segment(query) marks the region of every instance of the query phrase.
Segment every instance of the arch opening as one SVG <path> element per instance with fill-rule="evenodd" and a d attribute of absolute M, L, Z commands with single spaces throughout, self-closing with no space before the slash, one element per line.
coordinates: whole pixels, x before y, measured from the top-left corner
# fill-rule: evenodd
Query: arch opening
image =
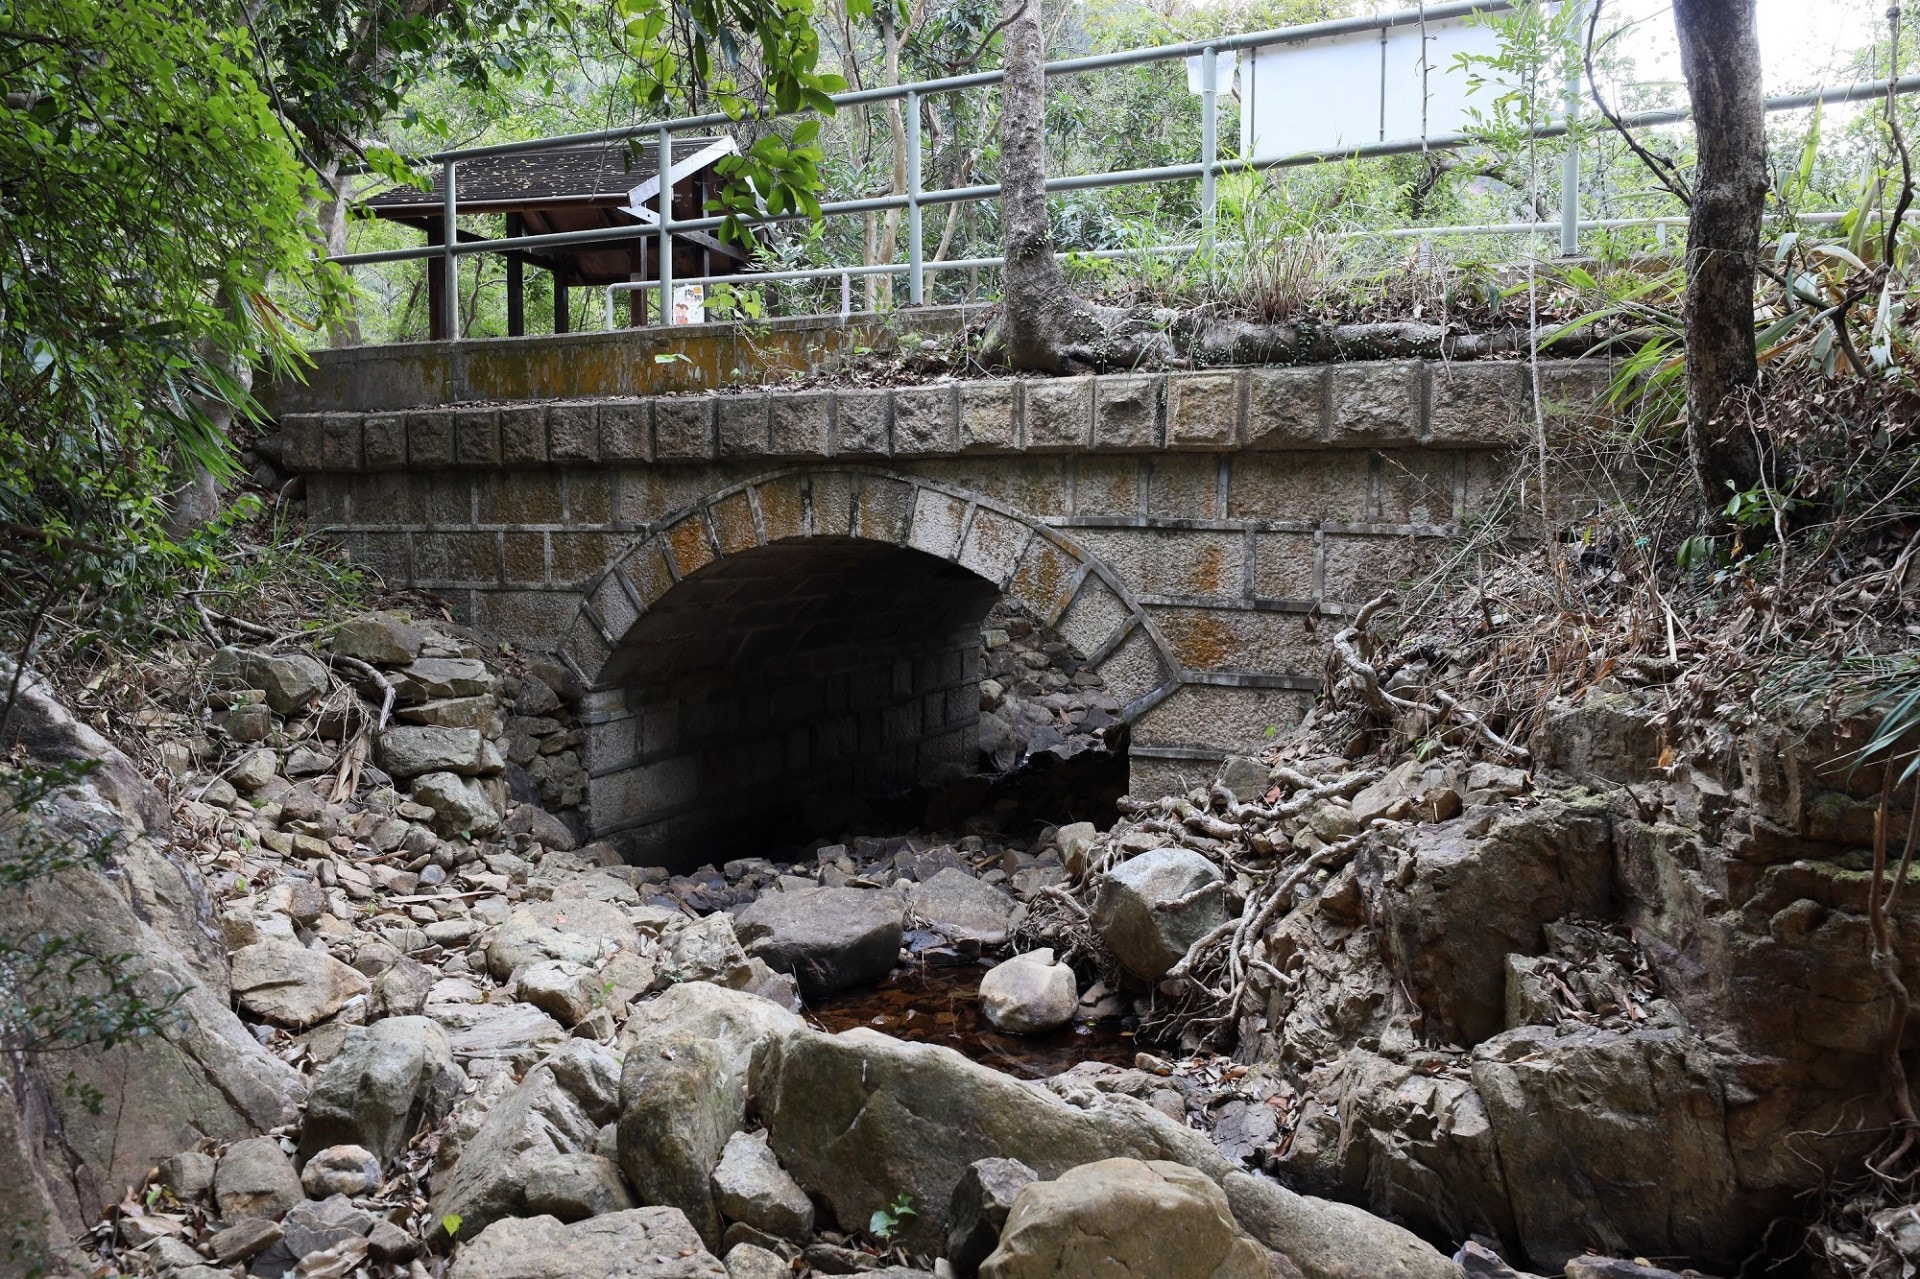
<path fill-rule="evenodd" d="M 715 560 L 680 581 L 632 624 L 599 674 L 605 716 L 589 729 L 590 819 L 596 835 L 612 840 L 631 861 L 680 868 L 754 853 L 828 823 L 834 801 L 888 794 L 971 775 L 978 761 L 980 627 L 999 595 L 996 585 L 948 559 L 894 544 L 851 537 L 818 536 L 771 541 Z"/>

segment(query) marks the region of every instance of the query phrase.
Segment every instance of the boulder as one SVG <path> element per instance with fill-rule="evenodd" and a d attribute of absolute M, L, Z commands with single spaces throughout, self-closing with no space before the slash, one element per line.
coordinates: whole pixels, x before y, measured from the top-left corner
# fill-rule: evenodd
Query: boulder
<path fill-rule="evenodd" d="M 567 1040 L 567 1031 L 544 1013 L 528 1004 L 510 1004 L 428 1003 L 425 1015 L 447 1031 L 453 1056 L 470 1074 L 479 1075 L 497 1068 L 523 1072 Z"/>
<path fill-rule="evenodd" d="M 464 1144 L 451 1170 L 437 1184 L 430 1215 L 441 1224 L 451 1215 L 460 1218 L 460 1237 L 467 1237 L 502 1218 L 525 1215 L 527 1174 L 558 1156 L 592 1153 L 598 1129 L 617 1114 L 618 1063 L 605 1049 L 586 1039 L 571 1039 L 529 1071 L 523 1081 L 488 1111 L 477 1132 Z"/>
<path fill-rule="evenodd" d="M 1087 853 L 1099 839 L 1098 829 L 1090 822 L 1075 822 L 1056 828 L 1055 837 L 1063 864 L 1070 873 L 1078 875 L 1084 867 Z"/>
<path fill-rule="evenodd" d="M 545 902 L 530 902 L 515 907 L 487 945 L 487 969 L 497 980 L 506 981 L 525 964 L 548 960 L 562 960 L 592 965 L 620 950 L 637 952 L 640 948 L 639 935 L 622 908 L 587 898 L 569 898 Z"/>
<path fill-rule="evenodd" d="M 1536 767 L 1623 784 L 1637 784 L 1655 779 L 1666 737 L 1660 726 L 1661 709 L 1657 701 L 1651 704 L 1628 693 L 1606 693 L 1592 688 L 1576 701 L 1556 700 L 1550 704 L 1529 742 Z"/>
<path fill-rule="evenodd" d="M 1375 1210 L 1457 1239 L 1478 1233 L 1505 1241 L 1515 1238 L 1506 1179 L 1486 1106 L 1466 1072 L 1425 1070 L 1426 1061 L 1405 1062 L 1353 1047 L 1329 1073 L 1326 1087 L 1307 1094 L 1288 1155 L 1280 1171 L 1299 1187 L 1353 1198 Z"/>
<path fill-rule="evenodd" d="M 399 709 L 395 717 L 407 724 L 439 726 L 450 729 L 471 729 L 486 732 L 492 730 L 499 705 L 492 696 L 481 696 L 438 699 Z"/>
<path fill-rule="evenodd" d="M 450 1110 L 465 1084 L 447 1034 L 438 1024 L 422 1016 L 390 1017 L 368 1027 L 349 1027 L 338 1051 L 316 1074 L 301 1134 L 301 1155 L 310 1159 L 325 1147 L 351 1144 L 371 1151 L 380 1168 L 401 1152 L 419 1129 L 437 1124 Z"/>
<path fill-rule="evenodd" d="M 974 942 L 986 948 L 1005 945 L 1009 918 L 1016 904 L 1013 898 L 1002 889 L 985 883 L 958 867 L 948 867 L 914 888 L 908 898 L 909 909 L 932 929 L 954 942 Z"/>
<path fill-rule="evenodd" d="M 426 636 L 422 628 L 389 614 L 375 614 L 341 623 L 332 633 L 331 646 L 333 653 L 358 659 L 377 665 L 402 665 L 413 661 L 419 654 Z"/>
<path fill-rule="evenodd" d="M 669 1207 L 644 1207 L 598 1216 L 568 1225 L 548 1216 L 497 1221 L 459 1246 L 448 1279 L 728 1279 L 727 1269 L 707 1250 L 679 1212 Z"/>
<path fill-rule="evenodd" d="M 1241 803 L 1259 803 L 1270 786 L 1270 770 L 1266 764 L 1247 756 L 1229 756 L 1222 762 L 1218 781 Z"/>
<path fill-rule="evenodd" d="M 234 786 L 250 794 L 267 785 L 274 777 L 278 769 L 278 759 L 274 751 L 262 748 L 249 752 L 228 769 L 227 775 Z"/>
<path fill-rule="evenodd" d="M 486 788 L 476 778 L 440 771 L 426 773 L 414 779 L 410 793 L 414 801 L 433 811 L 435 827 L 445 834 L 488 834 L 497 828 L 501 816 Z"/>
<path fill-rule="evenodd" d="M 437 979 L 435 971 L 404 955 L 374 977 L 372 993 L 375 1005 L 381 1016 L 389 1018 L 421 1015 L 428 996 Z"/>
<path fill-rule="evenodd" d="M 742 1242 L 732 1246 L 725 1254 L 724 1263 L 728 1279 L 791 1279 L 793 1271 L 786 1261 L 776 1253 L 750 1243 Z"/>
<path fill-rule="evenodd" d="M 1273 1259 L 1236 1225 L 1223 1190 L 1206 1176 L 1174 1162 L 1114 1158 L 1073 1168 L 1054 1181 L 1030 1183 L 1019 1192 L 996 1251 L 980 1266 L 980 1279 L 1105 1279 L 1117 1275 L 1150 1275 L 1158 1279 L 1278 1279 Z"/>
<path fill-rule="evenodd" d="M 817 888 L 764 894 L 737 914 L 734 928 L 748 953 L 764 960 L 773 969 L 793 975 L 805 1000 L 816 1002 L 846 988 L 878 982 L 891 971 L 903 939 L 902 901 L 890 892 L 846 888 Z"/>
<path fill-rule="evenodd" d="M 1036 1172 L 1018 1160 L 987 1158 L 970 1165 L 954 1189 L 949 1208 L 949 1227 L 944 1256 L 957 1279 L 974 1279 L 981 1264 L 998 1245 L 1005 1222 L 1021 1189 L 1038 1179 Z"/>
<path fill-rule="evenodd" d="M 798 1243 L 805 1243 L 814 1229 L 814 1211 L 811 1201 L 795 1181 L 786 1173 L 768 1147 L 765 1135 L 736 1132 L 728 1140 L 712 1176 L 716 1204 L 725 1220 L 744 1223 L 764 1233 Z"/>
<path fill-rule="evenodd" d="M 1111 1156 L 1174 1160 L 1218 1178 L 1230 1167 L 1206 1139 L 1131 1097 L 1088 1091 L 1078 1105 L 934 1045 L 905 1043 L 863 1028 L 832 1035 L 804 1029 L 772 1040 L 754 1056 L 751 1091 L 777 1157 L 799 1184 L 827 1204 L 842 1231 L 865 1230 L 872 1214 L 906 1193 L 919 1213 L 904 1224 L 901 1237 L 911 1250 L 936 1252 L 946 1241 L 952 1195 L 971 1164 L 987 1157 L 1017 1158 L 1044 1177 Z"/>
<path fill-rule="evenodd" d="M 761 1046 L 802 1030 L 804 1023 L 792 1013 L 760 997 L 697 981 L 674 985 L 655 1000 L 635 1006 L 619 1041 L 625 1064 L 620 1081 L 619 1162 L 642 1202 L 679 1208 L 704 1239 L 717 1248 L 723 1231 L 711 1177 L 729 1139 L 746 1124 L 748 1069 Z"/>
<path fill-rule="evenodd" d="M 529 1212 L 569 1222 L 638 1207 L 615 1162 L 595 1153 L 560 1154 L 534 1165 L 526 1174 L 525 1199 Z"/>
<path fill-rule="evenodd" d="M 547 1013 L 563 1025 L 571 1027 L 585 1019 L 594 1009 L 598 991 L 592 970 L 583 965 L 562 960 L 548 960 L 526 965 L 519 970 L 516 977 L 519 998 Z"/>
<path fill-rule="evenodd" d="M 209 673 L 219 686 L 257 688 L 264 691 L 267 703 L 274 713 L 284 716 L 304 708 L 328 689 L 329 679 L 326 667 L 313 657 L 298 653 L 269 654 L 229 646 L 216 652 L 209 666 Z"/>
<path fill-rule="evenodd" d="M 1718 1263 L 1737 1262 L 1747 1242 L 1772 1214 L 1741 1190 L 1736 1174 L 1723 1087 L 1716 1063 L 1704 1044 L 1683 1031 L 1646 1029 L 1624 1032 L 1585 1027 L 1563 1035 L 1554 1027 L 1529 1026 L 1506 1032 L 1479 1046 L 1472 1058 L 1472 1079 L 1485 1104 L 1510 1197 L 1517 1241 L 1533 1263 L 1558 1269 L 1591 1247 L 1628 1255 L 1687 1256 Z"/>
<path fill-rule="evenodd" d="M 733 920 L 727 915 L 717 912 L 699 919 L 677 922 L 662 935 L 661 942 L 664 949 L 663 965 L 673 980 L 708 982 L 743 990 L 753 979 L 752 965 L 736 933 Z"/>
<path fill-rule="evenodd" d="M 295 1029 L 305 1028 L 334 1015 L 351 1000 L 366 996 L 371 987 L 367 977 L 328 955 L 287 942 L 269 939 L 241 948 L 231 956 L 231 987 L 241 1008 L 269 1022 Z"/>
<path fill-rule="evenodd" d="M 243 1218 L 234 1224 L 212 1234 L 206 1241 L 207 1251 L 220 1263 L 227 1265 L 247 1260 L 280 1241 L 283 1231 L 277 1222 L 262 1218 Z"/>
<path fill-rule="evenodd" d="M 482 661 L 468 658 L 422 657 L 398 671 L 399 682 L 419 699 L 465 697 L 489 694 L 495 690 L 495 678 Z"/>
<path fill-rule="evenodd" d="M 1185 848 L 1167 847 L 1148 851 L 1121 864 L 1100 878 L 1090 922 L 1127 970 L 1146 981 L 1157 981 L 1184 956 L 1191 945 L 1225 921 L 1225 885 L 1221 871 L 1201 854 Z M 1222 885 L 1218 892 L 1199 891 L 1211 884 Z"/>
<path fill-rule="evenodd" d="M 381 1182 L 381 1163 L 369 1150 L 357 1145 L 336 1145 L 322 1149 L 307 1159 L 301 1171 L 301 1183 L 309 1197 L 323 1199 L 333 1195 L 362 1196 L 371 1193 Z"/>
<path fill-rule="evenodd" d="M 181 1204 L 203 1200 L 211 1191 L 217 1161 L 208 1155 L 194 1150 L 175 1155 L 161 1162 L 158 1169 L 158 1180 Z"/>
<path fill-rule="evenodd" d="M 979 991 L 982 1014 L 993 1027 L 1014 1034 L 1042 1033 L 1056 1029 L 1072 1020 L 1078 1008 L 1078 992 L 1074 974 L 1068 965 L 1055 963 L 1052 949 L 1041 949 L 1020 954 L 995 966 L 982 978 Z"/>
<path fill-rule="evenodd" d="M 514 807 L 502 829 L 505 834 L 522 836 L 552 851 L 572 851 L 576 846 L 575 835 L 563 821 L 535 804 L 521 803 Z"/>
<path fill-rule="evenodd" d="M 1409 1231 L 1353 1206 L 1295 1194 L 1269 1179 L 1237 1171 L 1225 1178 L 1224 1188 L 1235 1219 L 1258 1243 L 1288 1259 L 1305 1279 L 1464 1279 L 1460 1266 Z"/>
<path fill-rule="evenodd" d="M 336 1257 L 356 1248 L 363 1258 L 366 1249 L 365 1238 L 376 1222 L 369 1211 L 355 1206 L 345 1195 L 335 1195 L 321 1201 L 306 1201 L 294 1206 L 283 1219 L 283 1236 L 255 1259 L 249 1267 L 251 1273 L 264 1279 L 276 1279 L 300 1267 L 303 1279 L 317 1268 L 311 1258 L 337 1249 Z M 349 1266 L 337 1272 L 342 1277 L 353 1267 Z"/>
<path fill-rule="evenodd" d="M 216 1169 L 213 1191 L 220 1218 L 232 1222 L 248 1216 L 276 1220 L 306 1197 L 294 1165 L 273 1137 L 258 1137 L 236 1143 L 222 1155 Z"/>
<path fill-rule="evenodd" d="M 432 725 L 416 726 L 403 725 L 390 728 L 379 735 L 376 756 L 379 766 L 396 779 L 407 780 L 429 773 L 444 772 L 473 776 L 489 771 L 487 755 L 485 737 L 475 729 Z"/>
<path fill-rule="evenodd" d="M 1596 919 L 1613 917 L 1614 872 L 1613 831 L 1603 796 L 1570 803 L 1549 799 L 1488 824 L 1474 815 L 1416 828 L 1406 848 L 1383 843 L 1362 854 L 1385 899 L 1383 915 L 1398 977 L 1426 1018 L 1426 1032 L 1440 1040 L 1472 1046 L 1505 1028 L 1508 954 L 1537 955 L 1546 952 L 1545 924 L 1566 917 Z"/>
<path fill-rule="evenodd" d="M 168 828 L 168 806 L 128 759 L 52 699 L 38 679 L 27 678 L 0 733 L 0 747 L 23 747 L 36 761 L 90 760 L 97 766 L 81 783 L 46 798 L 39 809 L 47 829 L 84 847 L 113 846 L 111 866 L 83 864 L 0 893 L 0 936 L 18 939 L 45 934 L 69 939 L 76 953 L 129 957 L 121 967 L 133 995 L 168 1011 L 150 1035 L 108 1049 L 93 1045 L 0 1063 L 0 1220 L 27 1224 L 25 1244 L 35 1247 L 41 1221 L 55 1250 L 96 1222 L 129 1185 L 140 1185 L 154 1165 L 207 1139 L 231 1140 L 295 1121 L 307 1090 L 302 1076 L 261 1045 L 233 1011 L 226 985 L 226 955 L 200 873 L 191 858 L 175 856 L 140 833 Z M 18 855 L 19 826 L 0 829 L 0 863 Z M 106 1098 L 105 1115 L 89 1112 L 88 1097 Z M 14 1109 L 16 1097 L 30 1100 L 25 1114 Z M 10 668 L 0 661 L 0 679 L 10 678 Z"/>

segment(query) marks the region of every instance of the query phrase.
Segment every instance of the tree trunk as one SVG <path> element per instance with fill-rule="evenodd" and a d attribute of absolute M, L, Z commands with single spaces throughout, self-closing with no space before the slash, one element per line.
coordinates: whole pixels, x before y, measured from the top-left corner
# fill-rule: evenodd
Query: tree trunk
<path fill-rule="evenodd" d="M 320 172 L 322 196 L 314 211 L 325 250 L 329 256 L 343 254 L 346 250 L 349 219 L 348 178 L 341 176 L 342 160 L 336 156 L 326 162 Z M 329 327 L 329 347 L 339 348 L 361 345 L 362 337 L 353 303 L 350 298 L 339 316 Z M 330 187 L 334 193 L 329 198 L 323 193 Z"/>
<path fill-rule="evenodd" d="M 1100 340 L 1103 328 L 1088 306 L 1073 294 L 1053 254 L 1046 194 L 1044 38 L 1040 21 L 1039 0 L 1002 0 L 1006 72 L 1002 87 L 1000 179 L 1004 253 L 1005 260 L 1001 336 L 1007 362 L 1015 370 L 1059 374 L 1084 368 L 1088 358 L 1074 349 Z"/>
<path fill-rule="evenodd" d="M 887 104 L 892 160 L 889 194 L 897 196 L 905 195 L 907 171 L 907 135 L 901 99 L 890 99 Z M 884 52 L 883 83 L 889 88 L 901 84 L 901 49 L 907 34 L 897 27 L 892 5 L 884 3 L 879 8 Z M 873 260 L 875 264 L 892 264 L 896 250 L 901 209 L 888 209 L 881 222 Z M 893 301 L 893 278 L 885 275 L 868 277 L 875 287 L 870 309 L 891 309 Z"/>
<path fill-rule="evenodd" d="M 1696 127 L 1698 161 L 1689 221 L 1685 294 L 1686 436 L 1699 493 L 1709 524 L 1715 524 L 1731 493 L 1753 488 L 1761 481 L 1760 449 L 1738 407 L 1757 381 L 1754 298 L 1756 260 L 1766 187 L 1764 111 L 1754 0 L 1674 0 L 1675 25 Z"/>

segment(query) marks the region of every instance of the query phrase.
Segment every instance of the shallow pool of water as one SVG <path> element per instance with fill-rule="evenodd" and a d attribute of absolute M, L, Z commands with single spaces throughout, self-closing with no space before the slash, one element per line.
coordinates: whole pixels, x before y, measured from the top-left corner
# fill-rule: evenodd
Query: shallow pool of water
<path fill-rule="evenodd" d="M 1118 1022 L 1078 1023 L 1045 1035 L 1013 1036 L 995 1030 L 981 1015 L 978 999 L 979 982 L 987 969 L 976 964 L 956 967 L 903 970 L 875 988 L 844 993 L 808 1011 L 809 1018 L 832 1033 L 863 1025 L 906 1041 L 938 1044 L 958 1051 L 971 1059 L 1021 1078 L 1045 1078 L 1089 1060 L 1131 1066 L 1136 1052 L 1131 1032 L 1123 1029 Z"/>

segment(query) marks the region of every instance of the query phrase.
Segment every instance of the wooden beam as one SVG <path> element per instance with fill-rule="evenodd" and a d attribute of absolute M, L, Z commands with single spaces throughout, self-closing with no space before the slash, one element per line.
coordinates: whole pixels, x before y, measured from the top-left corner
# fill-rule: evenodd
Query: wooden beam
<path fill-rule="evenodd" d="M 569 299 L 566 278 L 561 270 L 552 271 L 554 283 L 553 330 L 554 334 L 567 334 L 570 330 Z"/>
<path fill-rule="evenodd" d="M 509 336 L 517 337 L 525 335 L 524 257 L 518 253 L 506 253 L 507 324 Z M 506 236 L 511 238 L 522 234 L 523 220 L 518 213 L 509 213 L 506 218 Z"/>
<path fill-rule="evenodd" d="M 435 341 L 448 340 L 445 321 L 447 292 L 449 285 L 446 268 L 447 259 L 442 255 L 437 255 L 424 260 L 428 279 L 429 339 Z M 436 219 L 429 223 L 427 230 L 427 243 L 434 246 L 445 244 L 444 219 Z"/>
<path fill-rule="evenodd" d="M 648 295 L 646 291 L 637 289 L 628 292 L 629 327 L 644 327 L 648 320 Z M 646 280 L 647 253 L 645 240 L 629 241 L 628 253 L 631 281 Z"/>

